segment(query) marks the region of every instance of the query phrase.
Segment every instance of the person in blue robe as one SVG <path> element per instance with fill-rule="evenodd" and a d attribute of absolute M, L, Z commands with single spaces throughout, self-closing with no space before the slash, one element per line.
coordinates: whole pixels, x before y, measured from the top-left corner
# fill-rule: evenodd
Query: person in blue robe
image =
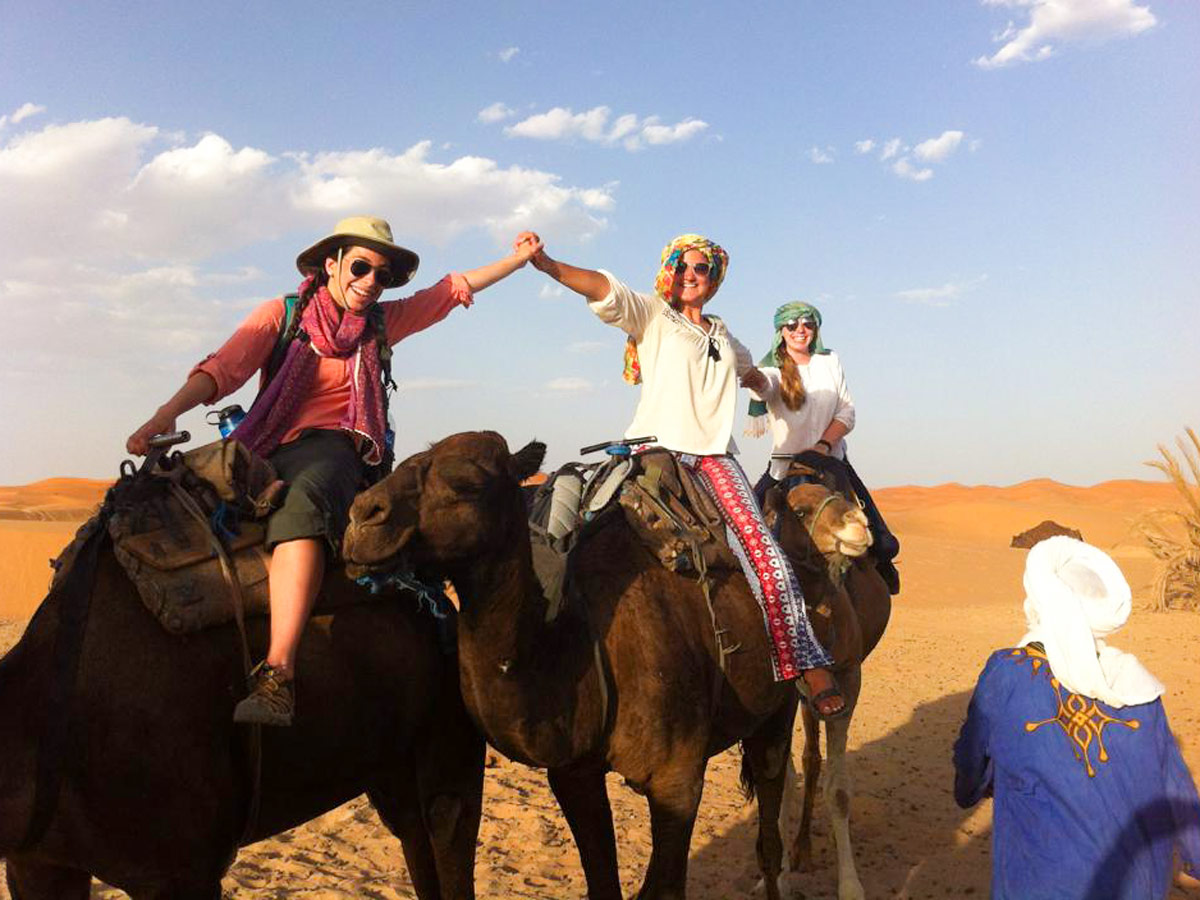
<path fill-rule="evenodd" d="M 1103 638 L 1126 622 L 1131 604 L 1129 587 L 1116 564 L 1104 552 L 1072 538 L 1056 537 L 1037 544 L 1029 553 L 1024 579 L 1029 630 L 1016 647 L 993 652 L 979 678 L 954 750 L 956 802 L 965 808 L 993 796 L 992 900 L 1156 900 L 1170 891 L 1176 860 L 1190 876 L 1200 875 L 1200 797 L 1172 733 L 1160 696 L 1165 688 L 1133 656 L 1106 645 Z"/>

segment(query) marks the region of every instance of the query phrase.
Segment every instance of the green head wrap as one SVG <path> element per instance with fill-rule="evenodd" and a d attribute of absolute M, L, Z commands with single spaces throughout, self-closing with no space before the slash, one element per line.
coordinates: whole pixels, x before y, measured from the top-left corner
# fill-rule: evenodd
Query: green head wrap
<path fill-rule="evenodd" d="M 807 319 L 815 323 L 816 333 L 810 347 L 810 354 L 823 355 L 830 352 L 822 343 L 820 331 L 822 320 L 820 312 L 815 306 L 801 301 L 793 301 L 782 305 L 776 310 L 773 319 L 775 330 L 770 349 L 759 361 L 760 366 L 780 367 L 782 360 L 778 355 L 783 339 L 783 330 L 785 325 L 791 322 Z M 758 400 L 751 400 L 748 413 L 752 420 L 767 414 L 767 408 L 765 402 Z"/>

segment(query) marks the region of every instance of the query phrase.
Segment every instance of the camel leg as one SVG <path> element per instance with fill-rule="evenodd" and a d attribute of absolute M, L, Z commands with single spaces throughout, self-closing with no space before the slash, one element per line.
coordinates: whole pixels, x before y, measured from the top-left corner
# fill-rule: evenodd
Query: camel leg
<path fill-rule="evenodd" d="M 457 753 L 442 745 L 443 764 L 449 767 L 441 772 L 410 774 L 419 766 L 410 760 L 398 766 L 396 771 L 373 785 L 368 794 L 382 821 L 400 839 L 414 890 L 420 900 L 473 900 L 475 852 L 482 807 L 482 740 L 468 741 L 469 748 L 457 748 Z M 470 749 L 478 762 L 467 760 L 471 771 L 454 773 L 454 763 L 446 759 L 447 754 L 464 756 L 463 749 Z M 448 780 L 440 777 L 447 772 L 452 776 Z"/>
<path fill-rule="evenodd" d="M 850 713 L 843 717 L 826 722 L 826 734 L 828 770 L 826 775 L 825 792 L 837 851 L 838 871 L 838 900 L 864 900 L 865 894 L 855 866 L 849 826 L 849 812 L 852 790 L 846 760 L 846 750 L 849 728 L 861 685 L 861 668 L 841 674 L 840 679 Z"/>
<path fill-rule="evenodd" d="M 651 820 L 652 850 L 646 876 L 636 900 L 683 900 L 686 894 L 687 865 L 690 842 L 701 798 L 706 762 L 702 752 L 706 741 L 702 738 L 697 741 L 699 756 L 693 759 L 681 758 L 682 752 L 668 765 L 654 771 L 646 788 Z"/>
<path fill-rule="evenodd" d="M 779 824 L 785 780 L 791 773 L 789 756 L 797 699 L 792 700 L 773 715 L 751 735 L 743 740 L 743 768 L 750 779 L 757 797 L 759 828 L 756 849 L 767 900 L 781 900 L 778 879 L 782 869 L 783 847 Z"/>
<path fill-rule="evenodd" d="M 578 849 L 588 888 L 588 900 L 621 900 L 615 833 L 605 780 L 605 769 L 598 766 L 553 768 L 548 771 L 549 783 L 572 832 Z"/>
<path fill-rule="evenodd" d="M 391 766 L 391 770 L 372 785 L 367 792 L 382 821 L 401 841 L 414 890 L 421 900 L 472 900 L 474 896 L 474 874 L 476 846 L 482 810 L 485 742 L 456 697 L 446 697 L 439 707 L 444 711 L 429 724 L 426 736 L 414 750 Z M 457 695 L 457 682 L 448 682 L 443 691 Z"/>
<path fill-rule="evenodd" d="M 442 895 L 433 843 L 423 818 L 414 770 L 416 764 L 410 759 L 405 759 L 388 777 L 380 779 L 366 792 L 382 822 L 401 842 L 409 877 L 419 900 L 440 900 Z"/>
<path fill-rule="evenodd" d="M 10 857 L 6 863 L 6 880 L 9 893 L 13 900 L 87 900 L 90 894 L 91 877 L 89 873 L 44 863 Z"/>
<path fill-rule="evenodd" d="M 805 737 L 802 765 L 804 777 L 804 791 L 801 820 L 789 854 L 789 867 L 791 871 L 812 870 L 811 829 L 815 800 L 821 769 L 820 739 L 818 721 L 807 703 L 800 708 Z"/>

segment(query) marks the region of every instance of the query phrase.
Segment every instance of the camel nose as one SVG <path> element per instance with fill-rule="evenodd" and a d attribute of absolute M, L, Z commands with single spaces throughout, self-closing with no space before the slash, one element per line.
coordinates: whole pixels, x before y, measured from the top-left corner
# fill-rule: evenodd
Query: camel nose
<path fill-rule="evenodd" d="M 859 509 L 855 508 L 846 512 L 843 518 L 843 527 L 839 536 L 844 541 L 860 544 L 865 547 L 869 547 L 873 540 L 865 514 Z"/>
<path fill-rule="evenodd" d="M 352 505 L 350 512 L 350 519 L 352 523 L 361 526 L 380 525 L 387 521 L 390 514 L 390 500 L 384 492 L 369 490 L 358 496 Z"/>

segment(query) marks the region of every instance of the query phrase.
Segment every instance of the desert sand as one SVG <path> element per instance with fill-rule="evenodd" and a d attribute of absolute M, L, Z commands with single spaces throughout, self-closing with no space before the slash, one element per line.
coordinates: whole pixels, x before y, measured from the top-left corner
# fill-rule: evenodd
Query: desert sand
<path fill-rule="evenodd" d="M 975 679 L 991 650 L 1013 644 L 1023 632 L 1021 575 L 1026 552 L 1008 547 L 1012 536 L 1047 519 L 1081 530 L 1084 539 L 1105 549 L 1118 561 L 1141 603 L 1112 643 L 1137 654 L 1167 686 L 1166 706 L 1185 758 L 1194 773 L 1200 773 L 1200 616 L 1181 612 L 1155 613 L 1145 609 L 1155 562 L 1130 534 L 1131 521 L 1146 509 L 1175 504 L 1169 485 L 1121 480 L 1081 489 L 1040 480 L 1009 487 L 902 487 L 877 491 L 879 505 L 902 542 L 903 593 L 896 599 L 890 629 L 865 667 L 863 696 L 851 731 L 849 761 L 856 786 L 851 818 L 859 871 L 869 897 L 934 898 L 987 897 L 989 890 L 991 803 L 963 812 L 953 803 L 951 752 Z M 306 825 L 243 850 L 223 883 L 227 897 L 413 898 L 398 845 L 362 797 Z M 476 875 L 480 898 L 583 898 L 585 887 L 570 834 L 547 788 L 543 773 L 500 759 L 489 769 Z M 45 589 L 50 572 L 46 565 L 102 493 L 104 484 L 57 480 L 0 492 L 0 652 L 14 644 Z M 739 756 L 731 751 L 712 759 L 692 849 L 688 895 L 696 900 L 751 897 L 757 878 L 755 859 L 755 808 L 743 801 L 737 783 Z M 612 775 L 610 786 L 619 838 L 622 881 L 628 895 L 636 890 L 649 857 L 649 833 L 645 803 Z M 790 897 L 835 898 L 832 839 L 823 810 L 818 805 L 815 867 L 789 882 Z M 125 896 L 97 883 L 93 897 Z M 1197 889 L 1175 889 L 1172 898 L 1199 897 Z M 788 840 L 796 816 L 787 814 Z"/>

